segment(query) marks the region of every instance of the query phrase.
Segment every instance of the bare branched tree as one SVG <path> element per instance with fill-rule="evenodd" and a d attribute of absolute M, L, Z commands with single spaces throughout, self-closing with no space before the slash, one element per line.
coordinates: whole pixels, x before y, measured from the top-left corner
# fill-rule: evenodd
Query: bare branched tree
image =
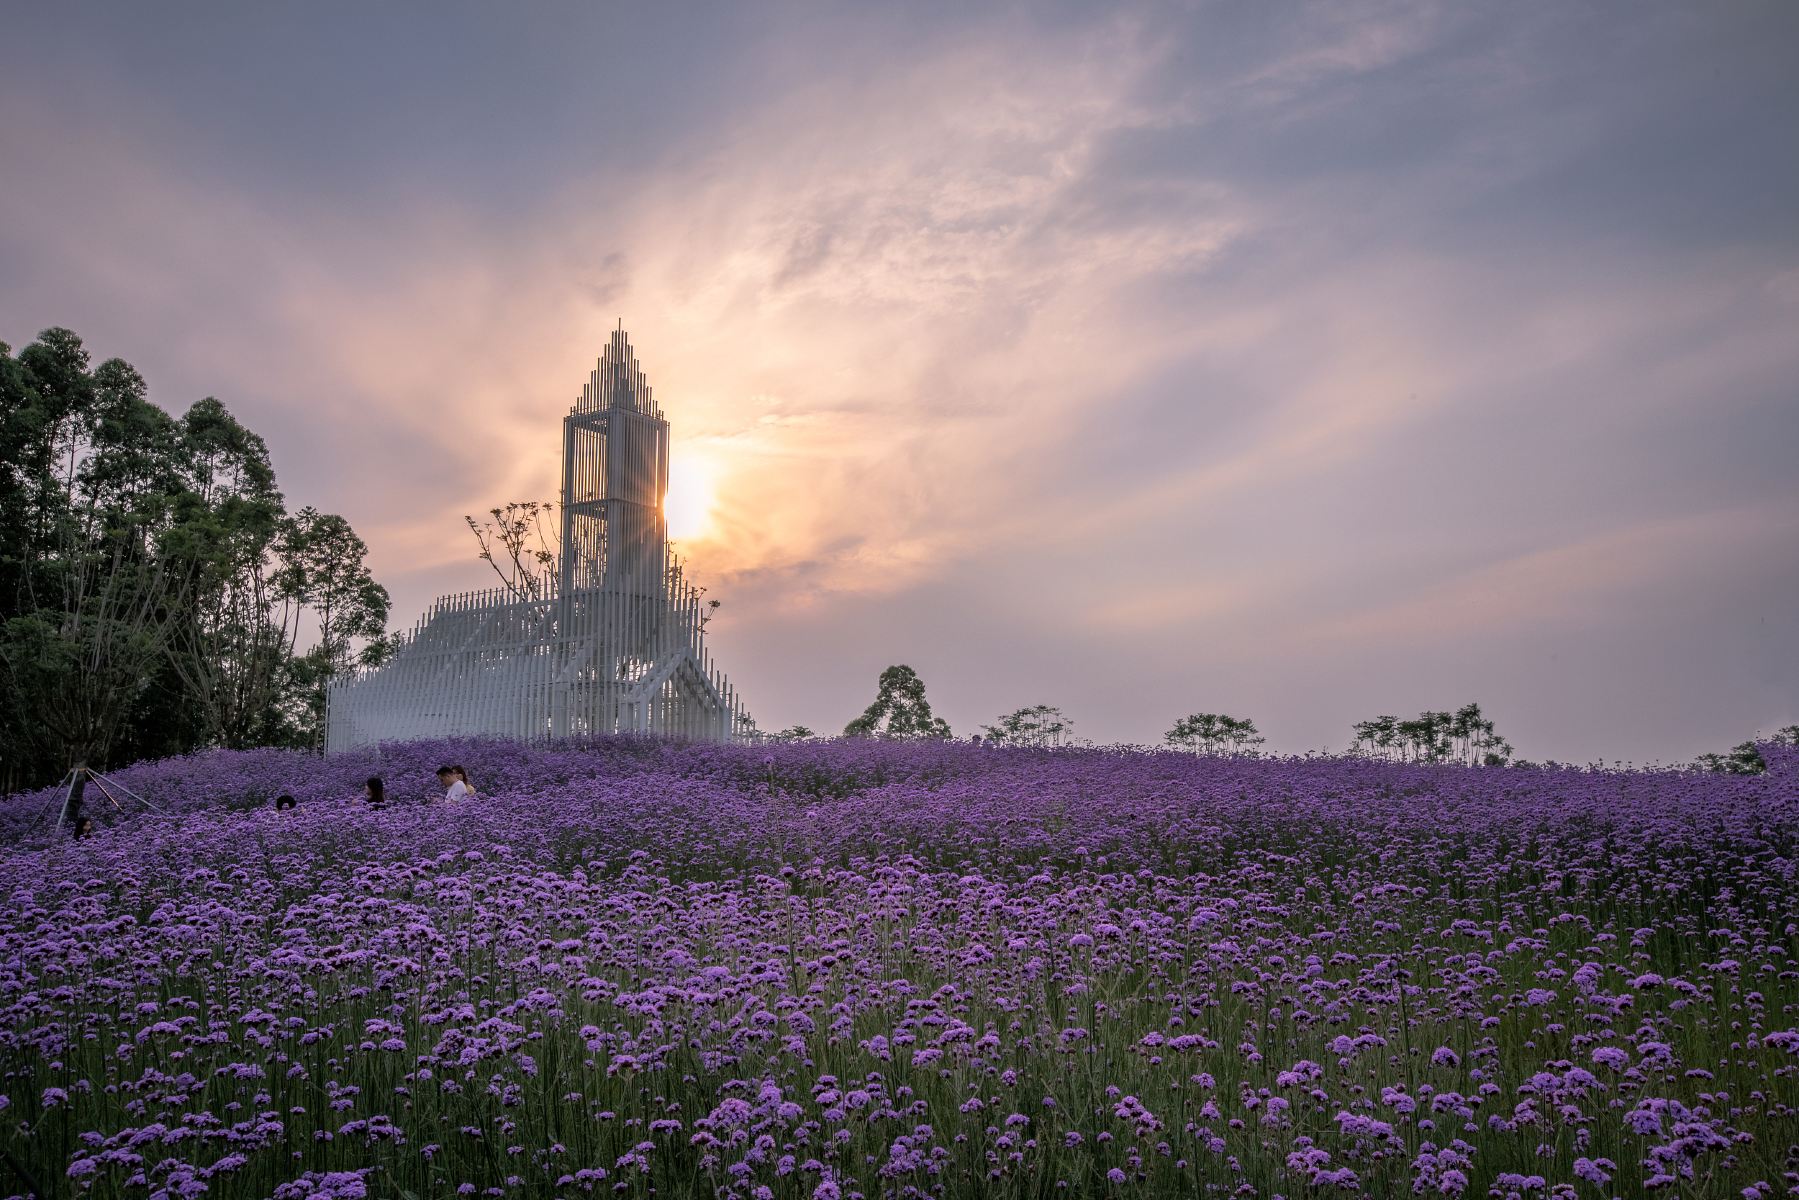
<path fill-rule="evenodd" d="M 479 544 L 479 558 L 488 562 L 510 595 L 521 601 L 545 600 L 555 593 L 559 564 L 560 535 L 554 530 L 557 504 L 548 501 L 524 501 L 490 509 L 486 519 L 464 516 L 467 524 Z"/>

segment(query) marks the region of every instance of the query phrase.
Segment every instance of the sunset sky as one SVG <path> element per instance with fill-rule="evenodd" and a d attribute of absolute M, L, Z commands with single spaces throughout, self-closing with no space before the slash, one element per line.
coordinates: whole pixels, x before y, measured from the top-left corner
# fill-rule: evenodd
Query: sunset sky
<path fill-rule="evenodd" d="M 1154 741 L 1185 712 L 1250 715 L 1280 751 L 1345 746 L 1354 720 L 1480 701 L 1527 759 L 1676 761 L 1799 718 L 1799 4 L 912 5 L 30 5 L 10 10 L 0 33 L 0 338 L 16 348 L 54 324 L 139 367 L 164 408 L 214 394 L 269 442 L 286 498 L 349 517 L 407 627 L 437 593 L 485 584 L 462 514 L 556 491 L 561 418 L 621 317 L 674 429 L 674 534 L 720 609 L 712 647 L 762 725 L 837 730 L 869 701 L 882 666 L 910 663 L 959 735 L 1026 703 L 1058 704 L 1092 740 Z"/>

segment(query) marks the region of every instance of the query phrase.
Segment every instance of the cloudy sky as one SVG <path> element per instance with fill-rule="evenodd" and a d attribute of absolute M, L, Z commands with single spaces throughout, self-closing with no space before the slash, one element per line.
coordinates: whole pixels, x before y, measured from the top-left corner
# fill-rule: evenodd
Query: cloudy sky
<path fill-rule="evenodd" d="M 1090 739 L 1150 741 L 1191 710 L 1251 715 L 1280 750 L 1344 746 L 1355 719 L 1480 701 L 1527 758 L 1678 760 L 1799 718 L 1799 7 L 1787 4 L 1361 4 L 971 5 L 35 5 L 10 12 L 0 44 L 0 338 L 16 347 L 55 324 L 138 366 L 165 408 L 215 394 L 269 441 L 287 498 L 350 517 L 406 626 L 438 592 L 483 584 L 462 514 L 556 491 L 560 419 L 621 316 L 674 427 L 674 533 L 721 609 L 714 648 L 763 725 L 836 729 L 869 701 L 882 666 L 909 662 L 960 734 L 1024 703 L 1059 704 Z"/>

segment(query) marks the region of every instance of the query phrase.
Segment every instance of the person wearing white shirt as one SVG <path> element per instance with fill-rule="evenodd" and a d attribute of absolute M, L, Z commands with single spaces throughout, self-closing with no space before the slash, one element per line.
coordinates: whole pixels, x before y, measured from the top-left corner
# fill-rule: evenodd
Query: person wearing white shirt
<path fill-rule="evenodd" d="M 471 793 L 465 781 L 458 777 L 455 769 L 446 765 L 435 772 L 440 785 L 446 787 L 445 800 L 449 802 L 459 801 Z"/>

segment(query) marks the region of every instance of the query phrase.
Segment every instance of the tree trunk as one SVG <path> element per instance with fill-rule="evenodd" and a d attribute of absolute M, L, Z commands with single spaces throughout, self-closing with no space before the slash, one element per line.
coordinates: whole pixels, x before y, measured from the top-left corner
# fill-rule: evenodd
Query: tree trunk
<path fill-rule="evenodd" d="M 76 829 L 80 820 L 87 776 L 85 757 L 75 763 L 70 772 L 72 778 L 62 814 L 59 819 L 59 824 L 66 822 L 72 835 Z"/>

